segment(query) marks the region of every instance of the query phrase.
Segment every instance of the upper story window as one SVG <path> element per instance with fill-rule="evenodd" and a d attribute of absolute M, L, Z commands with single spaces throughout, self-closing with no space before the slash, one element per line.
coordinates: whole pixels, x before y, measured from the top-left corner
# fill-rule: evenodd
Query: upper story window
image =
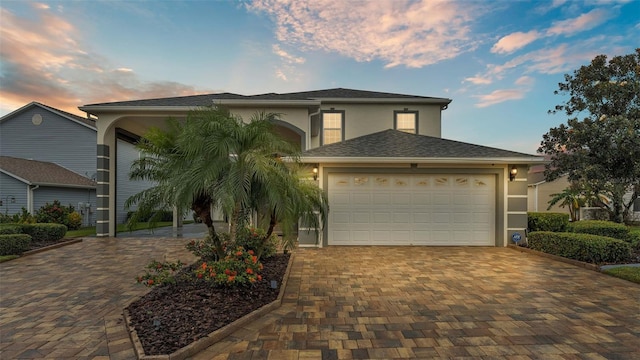
<path fill-rule="evenodd" d="M 343 141 L 344 137 L 344 111 L 332 110 L 322 111 L 322 145 L 326 145 L 329 144 Z"/>
<path fill-rule="evenodd" d="M 401 111 L 394 111 L 394 128 L 397 130 L 409 133 L 416 134 L 418 133 L 418 111 L 412 111 L 405 109 Z"/>

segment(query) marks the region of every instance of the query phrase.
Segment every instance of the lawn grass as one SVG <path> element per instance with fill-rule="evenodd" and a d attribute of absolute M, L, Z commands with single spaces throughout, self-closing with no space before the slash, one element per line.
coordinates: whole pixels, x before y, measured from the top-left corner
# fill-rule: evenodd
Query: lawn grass
<path fill-rule="evenodd" d="M 0 263 L 14 259 L 19 257 L 19 255 L 3 255 L 5 256 L 0 256 Z"/>
<path fill-rule="evenodd" d="M 634 226 L 629 226 L 629 228 L 630 232 L 635 233 L 639 233 L 640 235 L 640 225 L 632 225 Z"/>
<path fill-rule="evenodd" d="M 622 266 L 623 267 L 618 267 L 605 270 L 603 272 L 609 275 L 627 280 L 636 283 L 640 284 L 640 267 L 636 267 Z"/>
<path fill-rule="evenodd" d="M 116 230 L 118 233 L 138 230 L 142 230 L 152 228 L 157 228 L 161 227 L 172 226 L 173 222 L 156 222 L 151 228 L 149 223 L 144 222 L 136 224 L 133 229 L 129 229 L 126 224 L 117 224 L 117 228 Z M 85 227 L 80 229 L 67 231 L 65 238 L 73 238 L 89 236 L 96 236 L 96 227 Z M 193 221 L 185 221 L 184 224 L 190 223 Z"/>

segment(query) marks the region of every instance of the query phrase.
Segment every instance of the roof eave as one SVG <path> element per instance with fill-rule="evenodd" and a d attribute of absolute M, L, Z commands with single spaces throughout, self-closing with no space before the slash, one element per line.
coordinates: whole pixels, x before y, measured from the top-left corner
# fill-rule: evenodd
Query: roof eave
<path fill-rule="evenodd" d="M 41 182 L 35 182 L 31 184 L 34 185 L 40 186 L 57 187 L 69 188 L 86 189 L 96 189 L 96 185 L 90 185 L 70 184 L 51 183 Z"/>
<path fill-rule="evenodd" d="M 162 106 L 145 106 L 127 105 L 123 106 L 113 105 L 85 105 L 78 108 L 88 113 L 137 112 L 174 112 L 178 113 L 187 112 L 203 106 L 174 106 L 170 105 Z M 230 99 L 213 99 L 210 105 L 220 105 L 229 106 L 240 105 L 250 107 L 270 106 L 297 107 L 320 106 L 322 102 L 314 100 L 252 100 Z"/>
<path fill-rule="evenodd" d="M 304 163 L 380 163 L 391 164 L 406 163 L 429 164 L 476 164 L 480 165 L 503 164 L 538 164 L 542 163 L 543 158 L 516 157 L 480 158 L 466 158 L 462 157 L 448 158 L 403 157 L 396 157 L 392 158 L 388 157 L 309 157 L 301 156 L 300 161 Z"/>
<path fill-rule="evenodd" d="M 401 103 L 406 104 L 434 104 L 447 105 L 452 102 L 452 99 L 438 98 L 317 98 L 324 103 L 372 103 L 395 104 Z"/>

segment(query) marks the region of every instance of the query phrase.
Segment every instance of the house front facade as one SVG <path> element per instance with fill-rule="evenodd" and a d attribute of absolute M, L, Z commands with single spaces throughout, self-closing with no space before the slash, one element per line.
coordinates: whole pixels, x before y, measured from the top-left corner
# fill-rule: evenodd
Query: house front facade
<path fill-rule="evenodd" d="M 329 194 L 330 217 L 320 237 L 306 231 L 302 223 L 299 233 L 300 246 L 361 245 L 459 245 L 504 246 L 515 232 L 523 234 L 527 224 L 527 169 L 532 164 L 541 163 L 543 159 L 536 156 L 449 140 L 441 138 L 442 113 L 451 103 L 450 99 L 338 88 L 322 90 L 279 94 L 242 95 L 226 93 L 106 103 L 86 105 L 79 108 L 97 119 L 98 236 L 115 236 L 114 211 L 117 197 L 118 167 L 114 157 L 117 153 L 119 134 L 144 135 L 150 126 L 163 127 L 168 117 L 182 119 L 192 109 L 208 106 L 224 106 L 247 121 L 256 112 L 268 112 L 281 114 L 275 124 L 276 131 L 289 140 L 300 145 L 303 161 L 309 165 L 309 177 Z"/>

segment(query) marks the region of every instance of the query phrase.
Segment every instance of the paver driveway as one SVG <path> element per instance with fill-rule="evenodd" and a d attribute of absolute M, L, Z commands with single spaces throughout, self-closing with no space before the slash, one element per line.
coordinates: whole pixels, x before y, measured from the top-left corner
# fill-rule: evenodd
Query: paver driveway
<path fill-rule="evenodd" d="M 282 307 L 197 355 L 193 359 L 267 359 L 398 358 L 552 358 L 640 359 L 640 286 L 577 267 L 503 248 L 333 247 L 324 249 L 301 249 L 297 251 Z M 132 278 L 151 258 L 191 260 L 180 239 L 88 239 L 81 243 L 0 264 L 0 358 L 95 359 L 132 359 L 134 354 L 120 317 L 122 307 L 148 290 L 133 283 Z"/>
<path fill-rule="evenodd" d="M 89 238 L 80 243 L 31 255 L 0 264 L 0 359 L 129 359 L 136 358 L 122 320 L 122 308 L 149 290 L 135 283 L 134 279 L 151 259 L 193 261 L 193 256 L 183 246 L 187 240 L 171 238 L 121 239 Z"/>
<path fill-rule="evenodd" d="M 193 359 L 291 359 L 448 358 L 573 359 L 640 359 L 640 285 L 567 264 L 503 248 L 349 247 L 332 247 L 323 249 L 302 249 L 297 252 L 282 307 L 264 318 L 238 331 L 230 337 L 197 355 Z"/>

